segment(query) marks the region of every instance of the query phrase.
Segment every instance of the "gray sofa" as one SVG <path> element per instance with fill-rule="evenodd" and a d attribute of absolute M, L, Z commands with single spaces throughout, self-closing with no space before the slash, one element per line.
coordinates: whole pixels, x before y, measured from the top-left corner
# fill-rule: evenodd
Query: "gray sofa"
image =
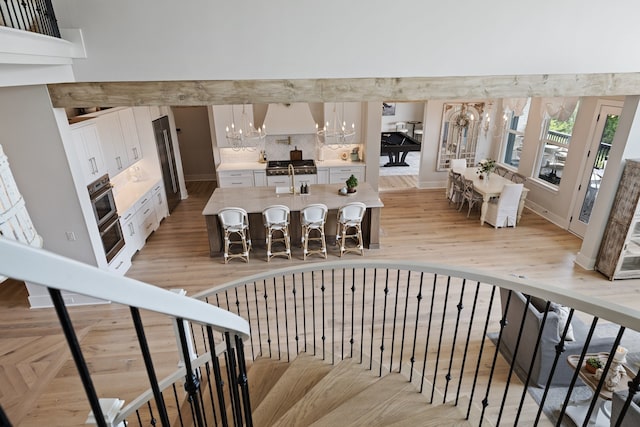
<path fill-rule="evenodd" d="M 640 394 L 636 394 L 633 398 L 621 424 L 622 427 L 635 427 L 640 426 Z M 622 391 L 613 393 L 611 416 L 611 426 L 615 425 L 619 417 L 624 404 L 628 395 L 628 391 Z"/>
<path fill-rule="evenodd" d="M 545 386 L 552 367 L 556 352 L 555 346 L 561 341 L 558 329 L 559 318 L 556 312 L 550 311 L 547 316 L 540 342 L 532 370 L 530 385 Z M 528 306 L 520 345 L 515 360 L 515 373 L 524 381 L 531 364 L 531 360 L 543 317 L 543 313 L 546 303 L 538 298 L 532 298 L 532 302 Z M 560 357 L 551 382 L 551 386 L 568 386 L 575 371 L 567 364 L 567 356 L 581 353 L 590 327 L 574 315 L 571 324 L 573 328 L 575 341 L 565 341 L 565 350 Z M 511 297 L 507 314 L 507 325 L 503 330 L 500 350 L 507 360 L 512 360 L 517 341 L 518 334 L 526 304 L 526 299 L 523 294 L 513 291 Z M 614 337 L 597 337 L 593 336 L 588 349 L 588 353 L 610 352 L 614 341 Z M 500 289 L 502 309 L 504 313 L 509 290 Z"/>

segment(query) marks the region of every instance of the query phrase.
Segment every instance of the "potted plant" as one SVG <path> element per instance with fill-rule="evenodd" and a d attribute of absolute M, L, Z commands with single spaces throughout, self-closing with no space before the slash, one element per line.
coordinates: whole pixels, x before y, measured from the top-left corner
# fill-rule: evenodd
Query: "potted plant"
<path fill-rule="evenodd" d="M 349 193 L 355 193 L 358 182 L 357 178 L 352 174 L 346 181 L 347 191 Z"/>
<path fill-rule="evenodd" d="M 604 366 L 603 365 L 599 358 L 595 357 L 590 357 L 586 359 L 585 368 L 589 373 L 594 374 L 596 373 L 597 369 L 601 368 Z"/>

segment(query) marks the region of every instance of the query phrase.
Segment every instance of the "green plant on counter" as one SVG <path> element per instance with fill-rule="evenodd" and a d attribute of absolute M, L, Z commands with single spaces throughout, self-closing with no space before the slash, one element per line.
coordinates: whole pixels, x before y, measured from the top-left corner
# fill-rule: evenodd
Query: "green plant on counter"
<path fill-rule="evenodd" d="M 348 188 L 355 188 L 358 186 L 358 182 L 357 178 L 353 175 L 352 175 L 346 180 L 346 184 Z"/>

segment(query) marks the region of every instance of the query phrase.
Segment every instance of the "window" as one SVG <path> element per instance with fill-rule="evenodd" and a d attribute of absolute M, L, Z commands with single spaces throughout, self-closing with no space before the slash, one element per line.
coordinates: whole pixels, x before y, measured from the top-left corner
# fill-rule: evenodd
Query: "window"
<path fill-rule="evenodd" d="M 519 165 L 520 155 L 522 149 L 524 136 L 529 110 L 530 99 L 524 99 L 522 100 L 517 100 L 520 104 L 520 106 L 515 105 L 518 103 L 513 103 L 514 105 L 509 105 L 509 100 L 505 100 L 505 112 L 503 118 L 505 125 L 505 130 L 502 141 L 500 156 L 500 162 L 517 170 Z"/>
<path fill-rule="evenodd" d="M 569 150 L 570 142 L 574 124 L 578 108 L 578 102 L 570 99 L 559 98 L 555 98 L 546 102 L 543 106 L 546 110 L 546 118 L 543 122 L 541 131 L 540 148 L 538 152 L 537 171 L 536 176 L 541 179 L 553 185 L 557 186 L 560 182 Z"/>

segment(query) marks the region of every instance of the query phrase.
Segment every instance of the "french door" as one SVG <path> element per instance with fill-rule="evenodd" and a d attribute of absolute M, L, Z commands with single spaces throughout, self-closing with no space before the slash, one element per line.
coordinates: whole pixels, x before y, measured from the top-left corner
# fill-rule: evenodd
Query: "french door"
<path fill-rule="evenodd" d="M 584 173 L 576 197 L 569 227 L 569 231 L 579 236 L 584 237 L 600 186 L 606 165 L 611 144 L 618 123 L 618 119 L 622 109 L 621 105 L 602 104 L 600 107 L 595 128 L 589 149 L 589 153 L 585 161 Z"/>

